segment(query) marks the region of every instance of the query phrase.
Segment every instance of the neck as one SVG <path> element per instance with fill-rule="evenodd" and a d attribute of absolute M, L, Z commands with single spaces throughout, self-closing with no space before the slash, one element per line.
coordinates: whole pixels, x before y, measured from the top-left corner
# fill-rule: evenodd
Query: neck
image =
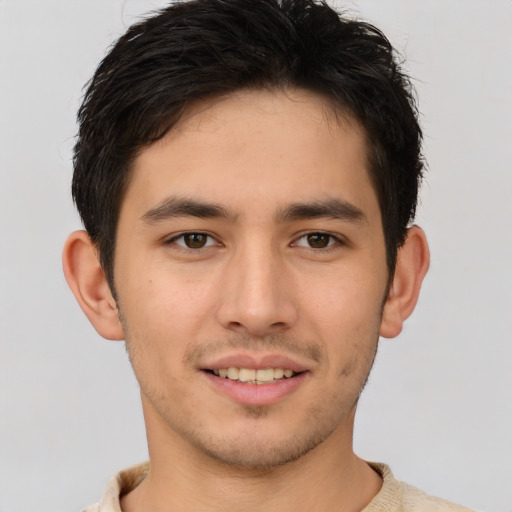
<path fill-rule="evenodd" d="M 123 512 L 141 512 L 148 509 L 157 512 L 172 510 L 179 512 L 241 510 L 248 512 L 261 512 L 274 509 L 283 512 L 291 512 L 296 510 L 354 512 L 362 510 L 378 492 L 382 484 L 381 477 L 352 452 L 352 429 L 338 429 L 323 442 L 297 460 L 273 468 L 248 468 L 225 465 L 198 451 L 176 435 L 172 435 L 147 422 L 151 466 L 148 476 L 136 489 L 124 496 L 121 503 Z M 354 409 L 351 420 L 351 426 L 353 422 Z"/>

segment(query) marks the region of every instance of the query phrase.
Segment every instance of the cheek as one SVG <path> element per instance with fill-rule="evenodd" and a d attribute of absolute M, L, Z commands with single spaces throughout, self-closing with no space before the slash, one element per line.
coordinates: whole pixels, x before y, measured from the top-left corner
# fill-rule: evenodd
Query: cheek
<path fill-rule="evenodd" d="M 138 338 L 145 338 L 145 345 L 157 346 L 164 350 L 179 350 L 180 346 L 193 337 L 198 328 L 197 324 L 201 314 L 201 303 L 197 298 L 185 293 L 180 293 L 171 288 L 162 287 L 162 283 L 157 285 L 149 283 L 145 286 L 140 288 L 135 296 L 142 298 L 131 302 L 123 311 L 133 333 Z"/>
<path fill-rule="evenodd" d="M 384 294 L 385 285 L 375 280 L 371 273 L 359 274 L 354 271 L 331 276 L 321 287 L 310 285 L 308 299 L 302 303 L 307 310 L 303 316 L 311 321 L 310 327 L 325 347 L 332 373 L 334 378 L 351 376 L 355 373 L 363 375 L 368 371 L 374 358 L 380 325 L 382 298 Z"/>
<path fill-rule="evenodd" d="M 376 328 L 371 320 L 380 317 L 385 289 L 385 279 L 377 277 L 371 272 L 358 272 L 358 268 L 348 268 L 341 272 L 328 274 L 320 279 L 316 276 L 303 286 L 299 292 L 303 306 L 320 324 L 330 330 L 363 330 L 367 327 Z"/>
<path fill-rule="evenodd" d="M 215 300 L 215 287 L 211 280 L 189 277 L 165 264 L 149 266 L 139 272 L 133 272 L 119 289 L 119 303 L 126 335 L 128 351 L 136 374 L 142 387 L 155 388 L 159 378 L 169 389 L 180 386 L 179 378 L 183 379 L 184 372 L 194 373 L 192 369 L 183 364 L 183 359 L 188 348 L 199 339 L 207 339 L 215 333 L 213 320 Z"/>
<path fill-rule="evenodd" d="M 211 283 L 188 272 L 178 265 L 174 265 L 162 258 L 157 258 L 148 256 L 137 264 L 137 261 L 127 261 L 125 265 L 119 265 L 119 271 L 119 295 L 120 301 L 127 318 L 151 330 L 163 329 L 168 331 L 171 327 L 174 332 L 204 315 L 208 308 L 208 303 L 211 299 Z"/>
<path fill-rule="evenodd" d="M 159 296 L 155 294 L 149 300 L 148 295 L 141 295 L 147 298 L 139 304 L 131 304 L 126 310 L 121 306 L 120 310 L 123 316 L 123 326 L 125 330 L 127 351 L 135 374 L 143 394 L 147 396 L 154 405 L 165 402 L 169 398 L 168 394 L 174 390 L 174 396 L 183 396 L 187 394 L 186 380 L 182 363 L 190 330 L 187 326 L 187 318 L 175 309 L 178 303 L 164 303 L 158 300 Z"/>

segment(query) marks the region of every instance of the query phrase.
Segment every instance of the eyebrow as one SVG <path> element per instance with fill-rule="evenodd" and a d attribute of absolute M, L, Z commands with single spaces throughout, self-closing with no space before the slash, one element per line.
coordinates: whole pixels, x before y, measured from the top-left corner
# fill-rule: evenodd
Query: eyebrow
<path fill-rule="evenodd" d="M 321 218 L 329 218 L 355 222 L 367 222 L 367 218 L 363 211 L 354 205 L 344 200 L 338 199 L 327 199 L 329 200 L 300 203 L 294 203 L 276 212 L 276 221 L 285 222 Z M 188 198 L 178 197 L 169 197 L 157 206 L 144 213 L 140 219 L 145 223 L 152 224 L 178 217 L 217 218 L 235 220 L 237 216 L 222 205 L 200 201 Z"/>
<path fill-rule="evenodd" d="M 216 204 L 199 201 L 188 198 L 175 197 L 171 197 L 166 199 L 156 207 L 149 210 L 141 216 L 143 222 L 151 224 L 177 217 L 219 218 L 231 219 L 234 220 L 236 216 L 223 206 Z"/>
<path fill-rule="evenodd" d="M 354 222 L 367 222 L 368 220 L 363 211 L 354 205 L 344 200 L 338 199 L 327 199 L 329 200 L 300 203 L 294 203 L 278 212 L 277 217 L 278 221 L 282 222 L 298 220 L 303 220 L 321 218 L 329 218 Z"/>

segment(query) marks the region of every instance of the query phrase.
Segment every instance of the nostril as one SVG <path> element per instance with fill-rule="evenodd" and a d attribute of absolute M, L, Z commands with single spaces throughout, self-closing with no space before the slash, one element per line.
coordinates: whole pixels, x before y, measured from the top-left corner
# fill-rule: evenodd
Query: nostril
<path fill-rule="evenodd" d="M 220 301 L 215 313 L 216 319 L 223 328 L 238 333 L 245 333 L 252 336 L 263 336 L 289 329 L 297 321 L 297 309 L 292 302 L 284 299 L 273 297 L 269 297 L 264 300 L 256 300 L 257 298 L 246 297 L 233 294 L 233 296 L 228 297 Z"/>

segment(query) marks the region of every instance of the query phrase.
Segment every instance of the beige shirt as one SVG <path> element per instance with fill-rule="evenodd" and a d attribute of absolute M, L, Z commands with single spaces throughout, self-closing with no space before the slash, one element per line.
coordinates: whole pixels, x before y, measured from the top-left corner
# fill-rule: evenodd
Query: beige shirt
<path fill-rule="evenodd" d="M 368 463 L 382 476 L 383 484 L 379 492 L 362 512 L 472 512 L 470 509 L 433 497 L 414 487 L 396 480 L 388 466 L 380 463 Z M 132 490 L 146 477 L 149 467 L 149 463 L 144 463 L 121 471 L 110 480 L 100 502 L 87 508 L 83 512 L 122 512 L 120 505 L 120 496 L 124 495 Z"/>

